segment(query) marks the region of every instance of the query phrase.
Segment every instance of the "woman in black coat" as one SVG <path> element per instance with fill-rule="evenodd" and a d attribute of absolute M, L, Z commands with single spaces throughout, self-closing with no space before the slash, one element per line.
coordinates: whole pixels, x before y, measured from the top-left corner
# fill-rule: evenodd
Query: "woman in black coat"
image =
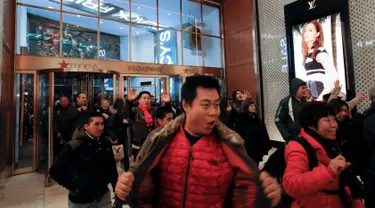
<path fill-rule="evenodd" d="M 248 154 L 258 165 L 262 160 L 263 156 L 268 154 L 268 152 L 271 148 L 271 142 L 266 128 L 264 123 L 258 116 L 256 112 L 256 107 L 255 103 L 251 100 L 247 100 L 242 103 L 242 113 L 240 113 L 239 119 L 236 123 L 236 131 L 241 135 L 245 142 L 245 147 Z"/>
<path fill-rule="evenodd" d="M 123 145 L 124 153 L 124 170 L 127 172 L 130 166 L 128 148 L 129 150 L 127 136 L 128 120 L 125 119 L 124 112 L 122 112 L 122 110 L 125 104 L 123 100 L 121 99 L 117 99 L 114 103 L 113 107 L 111 108 L 110 109 L 110 119 L 109 117 L 107 132 L 113 141 L 114 145 Z"/>
<path fill-rule="evenodd" d="M 220 113 L 219 120 L 223 122 L 226 126 L 232 129 L 234 129 L 234 122 L 232 116 L 233 115 L 232 110 L 233 110 L 231 105 L 228 103 L 228 99 L 226 97 L 222 97 L 220 101 Z"/>

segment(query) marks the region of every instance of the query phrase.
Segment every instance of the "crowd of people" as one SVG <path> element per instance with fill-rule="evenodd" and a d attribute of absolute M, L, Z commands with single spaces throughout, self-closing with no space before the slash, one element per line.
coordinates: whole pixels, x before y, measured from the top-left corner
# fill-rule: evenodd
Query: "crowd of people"
<path fill-rule="evenodd" d="M 371 128 L 375 123 L 375 87 L 370 90 L 371 107 L 363 114 L 356 112 L 356 105 L 365 98 L 364 93 L 358 93 L 356 97 L 348 102 L 338 96 L 340 91 L 340 84 L 337 80 L 331 94 L 323 96 L 324 100 L 318 102 L 313 99 L 305 82 L 296 78 L 291 81 L 291 94 L 281 101 L 275 117 L 275 122 L 285 142 L 270 158 L 263 169 L 259 170 L 259 164 L 269 152 L 272 147 L 265 124 L 260 118 L 257 106 L 248 91 L 233 90 L 231 99 L 218 96 L 221 94 L 219 82 L 212 76 L 192 76 L 187 78 L 181 89 L 181 101 L 172 101 L 167 92 L 162 93 L 159 104 L 148 91 L 138 92 L 130 88 L 125 99 L 117 99 L 112 104 L 107 100 L 103 99 L 99 108 L 94 109 L 87 105 L 87 96 L 84 92 L 77 95 L 76 101 L 72 106 L 67 97 L 61 97 L 55 118 L 56 150 L 55 160 L 50 170 L 50 177 L 69 190 L 69 207 L 121 207 L 124 203 L 136 207 L 299 207 L 311 208 L 320 207 L 342 208 L 347 207 L 365 207 L 374 207 L 375 188 L 372 184 L 375 180 L 375 157 L 372 153 L 375 143 L 375 128 Z M 119 161 L 114 146 L 123 146 L 123 156 Z M 111 184 L 116 196 L 113 204 L 107 184 Z M 125 172 L 119 175 L 116 168 L 117 163 Z"/>

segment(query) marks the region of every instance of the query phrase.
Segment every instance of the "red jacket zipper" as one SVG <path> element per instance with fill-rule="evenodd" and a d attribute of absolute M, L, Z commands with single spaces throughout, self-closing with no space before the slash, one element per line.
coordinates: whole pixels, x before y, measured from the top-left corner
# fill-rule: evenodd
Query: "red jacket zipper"
<path fill-rule="evenodd" d="M 188 164 L 186 172 L 185 182 L 184 193 L 183 203 L 182 207 L 185 208 L 186 206 L 187 191 L 188 187 L 188 180 L 190 169 L 190 161 L 193 160 L 192 153 L 193 146 L 190 145 L 189 156 L 188 160 Z"/>

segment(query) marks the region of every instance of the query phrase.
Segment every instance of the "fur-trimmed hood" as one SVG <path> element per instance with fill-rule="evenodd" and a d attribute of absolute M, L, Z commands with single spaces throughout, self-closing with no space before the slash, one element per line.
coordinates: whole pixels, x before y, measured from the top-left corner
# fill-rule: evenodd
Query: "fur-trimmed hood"
<path fill-rule="evenodd" d="M 171 135 L 175 134 L 179 129 L 181 125 L 185 122 L 186 118 L 186 114 L 184 113 L 183 113 L 176 118 L 165 126 L 165 127 L 158 129 L 156 129 L 149 134 L 149 137 L 152 143 L 156 139 L 167 138 Z M 237 146 L 239 146 L 243 147 L 244 145 L 244 141 L 239 134 L 232 130 L 226 126 L 225 126 L 219 119 L 214 128 L 214 132 L 222 139 L 227 141 Z"/>

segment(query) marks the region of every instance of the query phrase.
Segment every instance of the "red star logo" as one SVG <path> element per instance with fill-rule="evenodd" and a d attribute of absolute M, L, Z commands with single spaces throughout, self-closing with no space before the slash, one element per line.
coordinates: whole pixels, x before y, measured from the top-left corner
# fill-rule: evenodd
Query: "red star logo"
<path fill-rule="evenodd" d="M 190 69 L 186 68 L 182 71 L 184 71 L 184 74 L 188 74 L 189 72 L 189 70 Z"/>
<path fill-rule="evenodd" d="M 65 70 L 69 64 L 70 63 L 65 62 L 65 61 L 64 59 L 62 63 L 59 63 L 61 67 L 60 68 L 60 69 Z"/>

